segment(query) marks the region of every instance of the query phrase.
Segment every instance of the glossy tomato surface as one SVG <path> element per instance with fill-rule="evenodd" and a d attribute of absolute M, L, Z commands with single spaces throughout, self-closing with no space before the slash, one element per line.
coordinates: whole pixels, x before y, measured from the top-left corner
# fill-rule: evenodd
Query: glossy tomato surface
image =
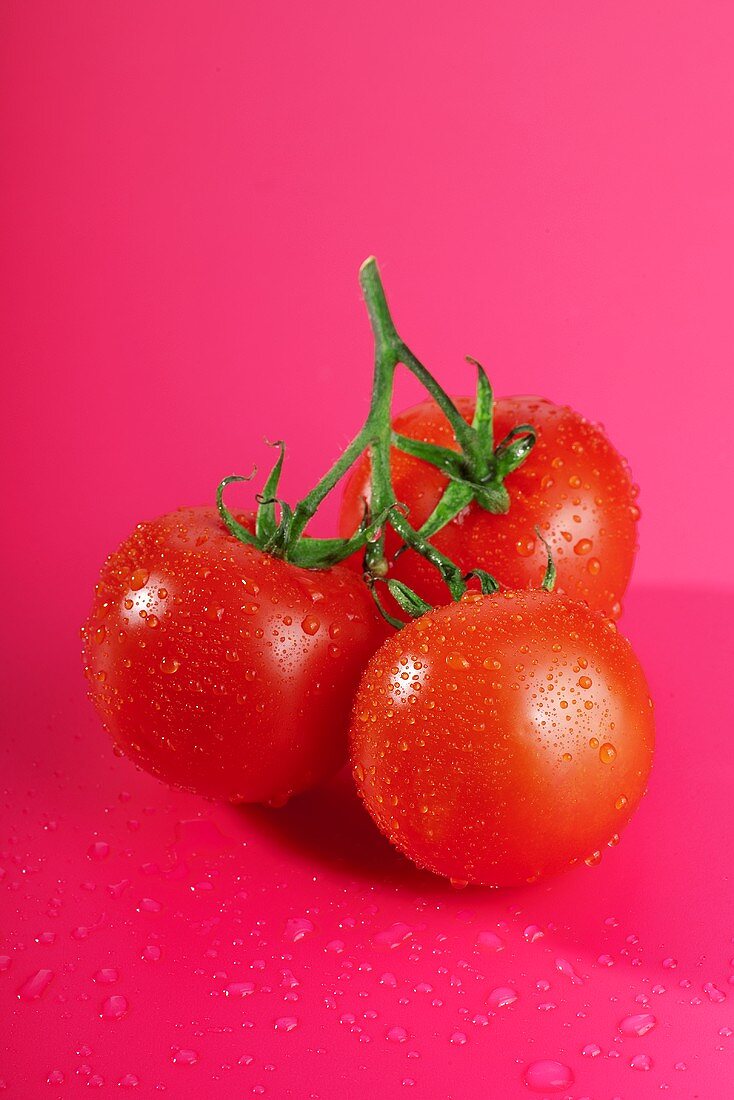
<path fill-rule="evenodd" d="M 321 572 L 303 570 L 240 543 L 226 530 L 214 508 L 185 508 L 139 526 L 104 565 L 88 620 L 83 629 L 84 654 L 90 694 L 117 748 L 145 769 L 169 783 L 222 800 L 279 803 L 337 771 L 346 758 L 349 711 L 358 680 L 367 661 L 386 633 L 366 586 L 352 570 L 343 567 Z"/>
<path fill-rule="evenodd" d="M 526 881 L 566 868 L 580 859 L 596 861 L 605 844 L 614 845 L 644 792 L 652 761 L 654 738 L 652 705 L 643 673 L 631 647 L 610 620 L 563 596 L 540 590 L 476 595 L 424 615 L 387 640 L 368 665 L 355 702 L 351 731 L 352 767 L 361 796 L 382 832 L 416 864 L 452 879 L 500 886 Z"/>
<path fill-rule="evenodd" d="M 546 551 L 534 531 L 538 525 L 550 543 L 558 571 L 558 589 L 617 619 L 633 566 L 639 510 L 629 468 L 599 428 L 574 411 L 538 397 L 515 396 L 496 400 L 494 427 L 495 446 L 515 426 L 528 422 L 537 430 L 537 441 L 526 461 L 504 481 L 511 500 L 509 513 L 495 516 L 473 503 L 430 540 L 465 571 L 478 567 L 491 572 L 505 587 L 518 588 L 540 585 L 546 564 Z M 436 468 L 394 449 L 391 456 L 395 496 L 408 507 L 411 523 L 419 528 L 431 514 L 448 482 Z M 409 437 L 455 449 L 456 443 L 448 421 L 434 401 L 426 401 L 396 416 L 394 430 Z M 390 575 L 407 583 L 433 606 L 448 602 L 448 592 L 437 571 L 413 551 L 404 552 L 393 564 Z M 345 488 L 340 519 L 341 534 L 349 534 L 358 526 L 370 495 L 368 457 L 358 462 Z M 473 398 L 454 398 L 460 411 L 469 422 L 474 412 Z M 387 549 L 394 553 L 399 544 L 392 530 L 387 533 Z"/>

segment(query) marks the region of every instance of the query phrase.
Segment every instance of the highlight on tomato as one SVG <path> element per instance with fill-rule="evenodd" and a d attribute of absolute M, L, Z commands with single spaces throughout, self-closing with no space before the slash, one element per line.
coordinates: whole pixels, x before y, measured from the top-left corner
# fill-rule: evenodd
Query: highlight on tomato
<path fill-rule="evenodd" d="M 427 611 L 386 641 L 370 660 L 355 699 L 351 729 L 351 766 L 361 797 L 380 830 L 415 864 L 456 881 L 502 886 L 531 881 L 581 862 L 596 863 L 607 845 L 615 845 L 645 791 L 653 756 L 654 730 L 652 704 L 645 678 L 631 647 L 612 621 L 565 596 L 540 589 L 466 595 L 462 601 Z"/>

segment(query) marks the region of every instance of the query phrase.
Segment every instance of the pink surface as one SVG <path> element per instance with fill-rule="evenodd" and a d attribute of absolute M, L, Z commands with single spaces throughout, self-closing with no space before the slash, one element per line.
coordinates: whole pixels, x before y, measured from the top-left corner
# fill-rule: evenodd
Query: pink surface
<path fill-rule="evenodd" d="M 2 5 L 0 125 L 3 262 L 1 294 L 6 423 L 0 436 L 4 481 L 3 800 L 0 954 L 11 959 L 0 993 L 15 1043 L 0 1072 L 11 1095 L 49 1095 L 48 1075 L 63 1074 L 62 1093 L 135 1074 L 145 1094 L 164 1084 L 173 1095 L 319 1095 L 513 1096 L 532 1061 L 553 1060 L 572 1068 L 576 1083 L 556 1095 L 593 1096 L 726 1096 L 732 1076 L 731 756 L 727 692 L 731 666 L 731 492 L 734 464 L 725 418 L 733 401 L 734 290 L 733 12 L 721 3 L 617 4 L 308 4 L 29 2 Z M 451 389 L 468 389 L 467 352 L 485 360 L 498 392 L 538 391 L 603 420 L 642 484 L 641 552 L 624 625 L 644 660 L 658 705 L 659 754 L 649 796 L 622 843 L 600 866 L 516 893 L 456 892 L 413 871 L 384 845 L 345 786 L 311 796 L 278 813 L 215 808 L 169 791 L 114 759 L 83 697 L 77 633 L 101 557 L 139 520 L 185 502 L 209 500 L 220 475 L 268 459 L 261 437 L 285 436 L 291 448 L 286 493 L 303 491 L 359 425 L 367 395 L 372 347 L 356 286 L 356 266 L 371 251 L 378 254 L 402 332 Z M 639 1039 L 619 1035 L 619 1022 L 631 1014 L 654 1014 L 658 1024 Z M 100 1019 L 103 1003 L 125 997 L 122 1017 Z M 629 1067 L 643 1053 L 654 1063 L 647 1072 Z"/>

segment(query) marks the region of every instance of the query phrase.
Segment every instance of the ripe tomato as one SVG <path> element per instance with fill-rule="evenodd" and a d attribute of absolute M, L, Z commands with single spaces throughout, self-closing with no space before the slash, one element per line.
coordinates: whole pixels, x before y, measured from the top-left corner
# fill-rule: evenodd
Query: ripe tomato
<path fill-rule="evenodd" d="M 643 794 L 652 761 L 654 738 L 652 707 L 645 678 L 629 643 L 618 633 L 612 621 L 565 597 L 539 590 L 468 596 L 416 619 L 385 642 L 370 661 L 355 700 L 351 729 L 352 766 L 361 796 L 382 832 L 418 865 L 455 880 L 500 886 L 526 881 L 564 868 L 581 859 L 596 863 L 605 844 L 615 844 Z"/>
<path fill-rule="evenodd" d="M 213 507 L 183 509 L 139 526 L 104 565 L 83 635 L 86 667 L 91 696 L 116 746 L 144 769 L 170 783 L 210 797 L 237 802 L 280 802 L 335 772 L 345 762 L 350 707 L 361 671 L 386 633 L 366 587 L 353 571 L 344 567 L 318 572 L 298 568 L 239 542 L 229 534 Z"/>
<path fill-rule="evenodd" d="M 546 549 L 533 534 L 538 525 L 549 542 L 557 568 L 557 589 L 617 619 L 621 613 L 621 601 L 630 577 L 636 548 L 637 494 L 628 467 L 600 429 L 569 408 L 535 397 L 511 397 L 496 400 L 493 435 L 498 443 L 516 424 L 528 423 L 535 427 L 538 440 L 525 462 L 505 480 L 511 501 L 509 513 L 492 515 L 474 502 L 431 538 L 431 542 L 465 571 L 478 567 L 490 572 L 504 587 L 517 588 L 540 585 L 546 565 Z M 408 507 L 410 521 L 417 529 L 428 519 L 448 483 L 439 469 L 394 449 L 390 452 L 395 496 Z M 426 401 L 398 415 L 392 424 L 396 433 L 456 450 L 454 435 L 443 413 L 433 401 Z M 437 571 L 413 550 L 407 550 L 392 565 L 389 575 L 406 583 L 431 605 L 446 603 L 450 596 Z M 355 467 L 345 489 L 340 518 L 340 532 L 347 535 L 357 528 L 370 495 L 369 460 L 365 455 Z M 474 399 L 459 398 L 454 401 L 467 422 L 472 420 Z M 400 544 L 393 531 L 388 531 L 386 549 L 390 558 Z"/>

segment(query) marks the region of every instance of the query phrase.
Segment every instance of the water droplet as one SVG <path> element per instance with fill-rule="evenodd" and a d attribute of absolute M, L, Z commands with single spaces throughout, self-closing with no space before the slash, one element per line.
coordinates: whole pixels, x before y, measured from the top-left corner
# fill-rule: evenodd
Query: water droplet
<path fill-rule="evenodd" d="M 164 656 L 161 660 L 159 665 L 161 672 L 167 675 L 173 675 L 180 669 L 180 663 L 176 658 Z"/>
<path fill-rule="evenodd" d="M 395 948 L 412 936 L 413 932 L 412 928 L 408 925 L 402 922 L 396 922 L 384 930 L 376 934 L 373 939 L 374 944 L 378 946 L 385 946 L 391 948 Z"/>
<path fill-rule="evenodd" d="M 553 1060 L 542 1060 L 531 1063 L 526 1069 L 524 1076 L 525 1083 L 532 1091 L 541 1092 L 549 1091 L 554 1092 L 559 1092 L 573 1085 L 575 1079 L 572 1070 L 564 1064 Z"/>
<path fill-rule="evenodd" d="M 610 764 L 616 759 L 617 753 L 615 746 L 608 742 L 602 744 L 599 750 L 599 758 L 602 763 L 606 764 Z"/>
<path fill-rule="evenodd" d="M 176 1049 L 172 1055 L 172 1060 L 175 1064 L 188 1065 L 193 1065 L 197 1063 L 199 1055 L 196 1051 L 189 1049 Z"/>
<path fill-rule="evenodd" d="M 518 994 L 516 990 L 510 987 L 496 987 L 489 995 L 486 1002 L 489 1008 L 496 1009 L 508 1006 L 516 1002 L 518 998 Z"/>
<path fill-rule="evenodd" d="M 136 568 L 131 575 L 129 585 L 130 589 L 134 591 L 139 591 L 147 584 L 149 577 L 149 572 L 142 568 Z"/>
<path fill-rule="evenodd" d="M 447 655 L 445 659 L 446 665 L 451 669 L 455 671 L 462 671 L 470 668 L 470 662 L 463 654 L 456 652 L 452 652 Z"/>
<path fill-rule="evenodd" d="M 630 1066 L 632 1069 L 645 1072 L 650 1070 L 653 1064 L 652 1059 L 646 1054 L 639 1054 L 631 1059 Z"/>
<path fill-rule="evenodd" d="M 54 976 L 54 972 L 48 969 L 40 969 L 35 974 L 31 975 L 19 989 L 17 995 L 20 1000 L 28 1002 L 39 999 L 43 994 L 50 983 Z"/>
<path fill-rule="evenodd" d="M 298 1025 L 298 1018 L 291 1016 L 284 1016 L 286 1017 L 281 1017 L 276 1020 L 274 1025 L 276 1030 L 285 1032 L 289 1032 L 295 1029 Z"/>
<path fill-rule="evenodd" d="M 390 1041 L 400 1043 L 407 1041 L 408 1035 L 406 1029 L 400 1026 L 394 1026 L 389 1028 L 386 1034 L 386 1038 Z"/>
<path fill-rule="evenodd" d="M 502 951 L 505 947 L 505 942 L 495 933 L 491 931 L 481 931 L 477 937 L 477 943 L 483 948 L 494 951 Z"/>
<path fill-rule="evenodd" d="M 544 936 L 543 932 L 537 925 L 528 925 L 524 930 L 523 934 L 526 941 L 531 943 L 535 942 Z"/>
<path fill-rule="evenodd" d="M 450 1042 L 454 1045 L 462 1045 L 466 1044 L 467 1040 L 467 1035 L 463 1032 L 458 1030 L 454 1031 L 450 1037 Z"/>
<path fill-rule="evenodd" d="M 109 844 L 103 841 L 98 841 L 89 846 L 87 853 L 88 858 L 98 861 L 104 859 L 109 855 L 110 849 Z"/>
<path fill-rule="evenodd" d="M 570 962 L 563 958 L 556 958 L 555 963 L 556 969 L 570 979 L 571 983 L 579 985 L 584 983 L 581 978 L 575 971 Z"/>
<path fill-rule="evenodd" d="M 128 1003 L 125 997 L 120 995 L 113 995 L 103 1002 L 100 1015 L 103 1019 L 112 1020 L 120 1019 L 126 1015 L 128 1010 Z"/>
<path fill-rule="evenodd" d="M 591 539 L 583 538 L 576 543 L 574 547 L 574 553 L 581 556 L 590 553 L 593 547 Z"/>
<path fill-rule="evenodd" d="M 308 615 L 301 621 L 301 628 L 307 635 L 312 636 L 316 634 L 320 628 L 321 622 L 315 615 Z"/>
<path fill-rule="evenodd" d="M 117 970 L 113 968 L 103 968 L 94 973 L 93 980 L 98 984 L 111 984 L 117 981 L 119 976 Z"/>
<path fill-rule="evenodd" d="M 656 1017 L 650 1014 L 634 1014 L 626 1017 L 620 1022 L 619 1027 L 621 1034 L 628 1037 L 640 1037 L 646 1034 L 656 1026 L 657 1022 Z"/>
<path fill-rule="evenodd" d="M 306 936 L 314 931 L 314 923 L 307 918 L 291 918 L 286 923 L 284 937 L 292 942 L 298 942 Z"/>
<path fill-rule="evenodd" d="M 703 989 L 712 1003 L 720 1003 L 726 1000 L 726 994 L 722 991 L 712 982 L 708 982 L 704 984 Z"/>

